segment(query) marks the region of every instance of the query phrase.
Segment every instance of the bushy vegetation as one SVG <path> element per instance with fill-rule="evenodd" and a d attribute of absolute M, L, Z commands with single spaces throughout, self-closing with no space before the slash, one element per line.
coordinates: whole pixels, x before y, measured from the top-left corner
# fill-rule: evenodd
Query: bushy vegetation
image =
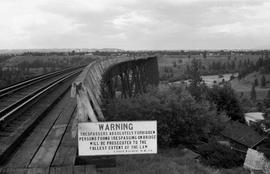
<path fill-rule="evenodd" d="M 257 71 L 261 73 L 262 74 L 269 74 L 270 72 L 270 60 L 268 54 L 268 52 L 264 53 L 266 54 L 262 54 L 260 58 L 255 62 L 249 61 L 245 61 L 243 64 L 243 66 L 241 66 L 238 78 L 240 79 L 244 77 L 248 74 L 252 72 Z M 265 79 L 261 79 L 261 84 L 264 88 L 265 84 Z"/>
<path fill-rule="evenodd" d="M 230 87 L 224 86 L 226 87 L 215 87 L 211 93 L 212 97 L 203 97 L 199 100 L 196 100 L 190 93 L 188 89 L 172 87 L 168 90 L 162 92 L 155 89 L 152 89 L 147 93 L 138 96 L 134 98 L 114 99 L 103 106 L 107 120 L 117 121 L 122 120 L 157 120 L 158 125 L 158 143 L 159 147 L 175 147 L 180 145 L 184 145 L 188 146 L 192 145 L 201 145 L 204 140 L 210 140 L 222 130 L 225 123 L 228 119 L 224 114 L 224 112 L 233 119 L 237 120 L 242 118 L 240 106 Z M 204 164 L 221 168 L 230 168 L 242 165 L 243 161 L 236 152 L 224 146 L 220 145 L 213 141 L 213 143 L 205 144 L 198 149 L 202 156 L 202 160 Z M 219 99 L 224 102 L 217 103 L 215 102 Z M 209 88 L 206 94 L 209 94 Z"/>
<path fill-rule="evenodd" d="M 116 174 L 249 174 L 248 170 L 242 168 L 226 169 L 215 169 L 201 164 L 197 162 L 191 157 L 188 152 L 184 152 L 184 150 L 176 149 L 167 149 L 155 155 L 134 155 L 130 156 L 126 155 L 117 156 L 116 159 L 117 164 L 115 168 L 104 168 L 98 169 L 97 173 Z"/>
<path fill-rule="evenodd" d="M 218 85 L 213 86 L 213 88 L 207 90 L 207 96 L 209 101 L 214 103 L 217 107 L 217 111 L 220 112 L 225 112 L 227 116 L 236 121 L 244 122 L 243 115 L 243 110 L 237 97 L 234 91 L 229 84 L 225 84 L 222 86 L 216 86 Z"/>
<path fill-rule="evenodd" d="M 215 142 L 210 142 L 212 143 L 201 145 L 199 149 L 201 156 L 201 162 L 207 165 L 212 166 L 219 168 L 231 168 L 239 166 L 242 164 L 243 164 L 244 160 L 240 158 L 240 154 L 236 153 L 236 152 L 231 150 L 229 147 L 219 144 Z"/>
<path fill-rule="evenodd" d="M 0 88 L 2 88 L 18 82 L 21 81 L 22 81 L 32 76 L 31 75 L 29 72 L 17 70 L 18 69 L 10 69 L 2 70 L 1 65 L 0 68 Z"/>
<path fill-rule="evenodd" d="M 218 116 L 215 108 L 211 107 L 207 101 L 199 103 L 190 95 L 188 91 L 174 88 L 171 88 L 169 91 L 159 92 L 157 90 L 153 90 L 145 94 L 143 94 L 135 98 L 115 99 L 104 106 L 105 110 L 105 114 L 108 120 L 158 120 L 158 142 L 160 146 L 175 146 L 179 144 L 191 144 L 197 143 L 200 137 L 207 137 L 209 133 L 214 133 L 222 127 L 222 117 Z"/>
<path fill-rule="evenodd" d="M 0 54 L 0 63 L 5 61 L 14 56 L 13 54 Z"/>
<path fill-rule="evenodd" d="M 270 90 L 268 90 L 266 98 L 264 100 L 264 102 L 263 102 L 266 108 L 270 108 Z"/>
<path fill-rule="evenodd" d="M 160 152 L 155 155 L 136 155 L 128 156 L 122 155 L 116 157 L 117 166 L 114 168 L 104 168 L 98 169 L 97 173 L 116 174 L 247 174 L 251 173 L 248 170 L 241 167 L 230 169 L 215 169 L 204 165 L 197 162 L 193 158 L 194 156 L 189 153 L 189 151 L 182 150 L 178 148 L 170 148 Z"/>
<path fill-rule="evenodd" d="M 234 91 L 229 84 L 224 82 L 223 86 L 215 85 L 211 88 L 209 88 L 204 84 L 202 82 L 199 69 L 199 63 L 195 58 L 192 62 L 192 65 L 190 69 L 191 81 L 190 86 L 189 84 L 188 90 L 193 97 L 199 102 L 202 102 L 203 98 L 212 103 L 216 105 L 216 109 L 218 113 L 225 112 L 228 117 L 235 121 L 239 121 L 243 122 L 244 121 L 243 117 L 243 113 L 239 100 L 238 100 Z"/>

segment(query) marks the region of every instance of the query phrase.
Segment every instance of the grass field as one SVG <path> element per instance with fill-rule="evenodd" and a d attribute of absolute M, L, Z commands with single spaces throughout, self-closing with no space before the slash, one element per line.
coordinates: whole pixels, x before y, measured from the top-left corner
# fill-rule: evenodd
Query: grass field
<path fill-rule="evenodd" d="M 222 63 L 227 62 L 228 58 L 228 56 L 220 55 L 208 55 L 207 58 L 203 58 L 202 56 L 198 55 L 191 55 L 191 58 L 189 58 L 185 55 L 173 56 L 169 55 L 167 56 L 163 56 L 158 59 L 159 66 L 172 66 L 174 61 L 175 63 L 176 61 L 177 65 L 185 65 L 190 63 L 193 58 L 202 60 L 203 65 L 208 65 L 214 61 L 221 61 Z M 258 60 L 260 56 L 256 55 L 245 55 L 235 54 L 237 55 L 232 55 L 230 60 L 234 60 L 236 61 L 241 60 L 243 61 L 249 59 L 249 60 L 254 62 Z M 182 62 L 180 64 L 179 61 L 181 58 Z"/>
<path fill-rule="evenodd" d="M 247 76 L 240 80 L 237 79 L 237 78 L 231 81 L 232 88 L 239 94 L 242 92 L 245 98 L 250 98 L 250 94 L 252 86 L 252 85 L 257 77 L 259 84 L 255 89 L 256 91 L 257 100 L 263 100 L 267 95 L 268 90 L 270 90 L 270 74 L 265 74 L 266 81 L 266 87 L 263 88 L 259 85 L 261 85 L 261 80 L 262 74 L 261 74 L 258 72 L 254 72 L 247 75 Z"/>
<path fill-rule="evenodd" d="M 158 59 L 160 77 L 166 76 L 167 73 L 165 69 L 169 67 L 169 68 L 173 71 L 168 73 L 173 74 L 173 77 L 181 77 L 184 73 L 188 64 L 190 64 L 193 59 L 193 58 L 201 60 L 202 64 L 205 68 L 208 68 L 211 63 L 215 62 L 219 62 L 222 64 L 234 61 L 237 68 L 240 59 L 242 63 L 246 60 L 251 60 L 249 61 L 255 62 L 259 59 L 259 55 L 248 55 L 234 54 L 236 55 L 232 55 L 230 59 L 226 56 L 222 55 L 208 55 L 207 58 L 203 58 L 202 55 L 191 55 L 191 58 L 188 58 L 187 55 L 172 56 L 170 55 L 164 56 L 160 56 Z"/>
<path fill-rule="evenodd" d="M 161 150 L 158 154 L 154 155 L 141 155 L 119 156 L 116 157 L 117 162 L 117 166 L 115 168 L 99 169 L 98 172 L 100 174 L 248 174 L 249 172 L 241 167 L 233 169 L 216 169 L 202 165 L 194 158 L 198 155 L 191 151 L 183 148 L 175 148 L 173 149 Z"/>

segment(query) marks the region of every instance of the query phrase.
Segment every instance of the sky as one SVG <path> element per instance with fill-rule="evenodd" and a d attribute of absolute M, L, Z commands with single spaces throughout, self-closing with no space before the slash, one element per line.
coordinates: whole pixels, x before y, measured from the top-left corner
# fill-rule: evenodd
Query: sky
<path fill-rule="evenodd" d="M 116 48 L 129 50 L 186 49 L 270 49 L 270 0 L 0 0 L 0 49 L 18 49 L 41 48 Z"/>

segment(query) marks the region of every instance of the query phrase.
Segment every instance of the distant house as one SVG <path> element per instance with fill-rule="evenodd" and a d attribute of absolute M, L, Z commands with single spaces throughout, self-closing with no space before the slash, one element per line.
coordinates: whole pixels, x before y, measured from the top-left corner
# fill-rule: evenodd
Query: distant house
<path fill-rule="evenodd" d="M 258 144 L 266 138 L 260 135 L 254 130 L 250 127 L 244 124 L 234 121 L 229 121 L 226 125 L 224 129 L 221 133 L 222 136 L 229 142 L 231 147 L 235 149 L 239 150 L 243 152 L 246 152 L 248 148 L 253 148 Z"/>
<path fill-rule="evenodd" d="M 225 129 L 221 132 L 221 134 L 225 139 L 227 142 L 226 144 L 225 141 L 220 141 L 220 143 L 228 146 L 228 145 L 233 149 L 241 152 L 246 153 L 248 148 L 250 148 L 258 151 L 264 153 L 265 156 L 269 159 L 270 159 L 270 138 L 266 137 L 260 135 L 250 127 L 244 124 L 237 122 L 233 121 L 229 121 L 226 125 Z"/>

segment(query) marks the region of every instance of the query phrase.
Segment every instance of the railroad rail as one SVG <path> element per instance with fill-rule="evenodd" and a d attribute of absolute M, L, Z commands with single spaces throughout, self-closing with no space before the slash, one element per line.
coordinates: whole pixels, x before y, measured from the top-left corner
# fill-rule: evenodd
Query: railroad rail
<path fill-rule="evenodd" d="M 0 90 L 0 104 L 2 104 L 0 108 L 0 145 L 1 143 L 0 152 L 0 165 L 8 161 L 9 156 L 11 156 L 18 147 L 29 134 L 38 124 L 45 117 L 47 112 L 54 107 L 68 91 L 74 78 L 82 71 L 83 67 L 72 67 L 59 71 L 44 75 L 19 83 Z M 11 99 L 13 100 L 7 102 L 9 105 L 4 105 L 6 100 Z M 46 99 L 46 104 L 42 103 Z M 35 111 L 36 108 L 39 111 Z"/>
<path fill-rule="evenodd" d="M 26 80 L 9 86 L 4 88 L 0 89 L 0 99 L 11 94 L 12 94 L 17 91 L 32 85 L 44 80 L 47 79 L 51 78 L 63 73 L 71 71 L 78 68 L 79 67 L 71 67 L 56 71 L 46 74 L 42 75 Z"/>
<path fill-rule="evenodd" d="M 50 89 L 57 85 L 57 84 L 82 70 L 82 67 L 75 67 L 77 68 L 71 67 L 73 68 L 68 68 L 47 74 L 36 77 L 5 88 L 0 90 L 0 126 L 2 127 L 9 121 L 13 118 L 12 115 L 13 114 L 17 111 L 24 107 L 29 103 L 48 91 Z"/>

